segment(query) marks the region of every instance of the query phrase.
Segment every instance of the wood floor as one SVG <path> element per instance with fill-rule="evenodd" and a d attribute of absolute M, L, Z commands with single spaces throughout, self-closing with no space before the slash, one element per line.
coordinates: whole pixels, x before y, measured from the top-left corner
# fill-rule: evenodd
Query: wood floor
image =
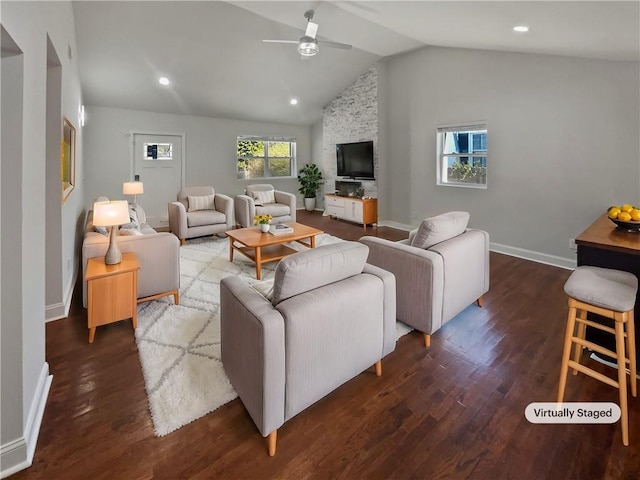
<path fill-rule="evenodd" d="M 98 328 L 95 344 L 87 344 L 86 312 L 81 305 L 81 290 L 76 292 L 70 317 L 46 324 L 46 356 L 53 378 L 33 465 L 11 479 L 433 479 L 637 479 L 640 473 L 640 399 L 630 397 L 630 447 L 622 446 L 620 425 L 532 425 L 524 417 L 524 409 L 530 402 L 555 400 L 567 307 L 563 287 L 570 271 L 507 256 L 491 253 L 491 288 L 484 298 L 483 308 L 471 306 L 433 335 L 430 349 L 424 348 L 421 334 L 413 333 L 399 339 L 395 351 L 383 360 L 383 375 L 378 379 L 372 370 L 363 373 L 283 425 L 278 432 L 278 451 L 274 458 L 267 457 L 266 444 L 238 399 L 165 437 L 154 437 L 137 350 L 130 322 L 122 322 Z M 616 390 L 586 376 L 569 376 L 565 400 L 618 402 Z M 345 239 L 357 239 L 364 233 L 361 226 L 302 212 L 298 220 Z M 377 234 L 394 239 L 406 237 L 406 233 L 380 227 Z M 613 370 L 598 364 L 600 371 L 613 375 Z"/>

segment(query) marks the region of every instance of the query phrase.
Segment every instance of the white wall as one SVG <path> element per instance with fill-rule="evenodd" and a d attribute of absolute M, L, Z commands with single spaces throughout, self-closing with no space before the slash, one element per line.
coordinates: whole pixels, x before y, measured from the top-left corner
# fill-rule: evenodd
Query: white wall
<path fill-rule="evenodd" d="M 488 230 L 494 249 L 569 267 L 575 262 L 575 254 L 569 247 L 569 240 L 577 236 L 612 204 L 640 203 L 640 86 L 638 62 L 617 62 L 550 56 L 430 47 L 390 59 L 386 62 L 384 91 L 389 161 L 385 168 L 383 219 L 416 226 L 421 218 L 451 210 L 468 210 L 471 214 L 471 226 Z M 436 125 L 477 120 L 486 120 L 488 127 L 488 190 L 436 186 Z"/>
<path fill-rule="evenodd" d="M 53 280 L 71 286 L 77 261 L 74 254 L 78 251 L 76 226 L 82 201 L 82 185 L 78 185 L 63 207 L 58 196 L 58 208 L 63 209 L 59 230 L 46 231 L 47 193 L 46 116 L 47 94 L 47 34 L 62 63 L 62 114 L 76 122 L 81 96 L 75 59 L 68 56 L 69 49 L 75 52 L 74 21 L 70 2 L 2 2 L 2 26 L 22 52 L 23 73 L 22 84 L 22 110 L 13 113 L 22 116 L 22 149 L 13 151 L 14 158 L 2 158 L 3 210 L 6 185 L 11 184 L 16 219 L 2 217 L 3 238 L 17 238 L 21 248 L 15 248 L 16 265 L 2 263 L 2 302 L 17 302 L 14 311 L 20 316 L 7 318 L 3 307 L 2 330 L 2 392 L 0 445 L 2 477 L 30 465 L 34 453 L 41 420 L 51 379 L 45 357 L 45 248 L 48 236 L 62 237 L 62 265 L 72 264 Z M 82 132 L 78 127 L 77 171 L 82 178 Z M 10 161 L 22 167 L 19 173 L 5 179 L 5 161 Z M 6 91 L 3 84 L 2 116 L 11 115 L 5 108 L 21 108 L 14 102 L 4 103 Z M 6 401 L 5 392 L 20 392 L 20 401 Z M 20 288 L 11 288 L 8 282 L 21 281 Z M 9 363 L 10 374 L 6 376 L 5 361 Z M 20 95 L 19 88 L 8 95 Z M 62 304 L 71 298 L 57 300 Z M 59 163 L 59 157 L 50 160 Z M 6 253 L 3 241 L 3 259 Z"/>
<path fill-rule="evenodd" d="M 185 133 L 185 144 L 186 186 L 211 185 L 219 192 L 232 196 L 243 193 L 245 186 L 254 183 L 271 183 L 278 189 L 297 194 L 298 183 L 296 178 L 259 180 L 241 180 L 236 178 L 236 141 L 238 135 L 267 135 L 296 137 L 298 168 L 311 160 L 311 127 L 274 124 L 203 117 L 155 113 L 93 106 L 88 106 L 85 131 L 86 171 L 85 208 L 90 209 L 93 199 L 100 194 L 113 198 L 122 198 L 122 183 L 129 180 L 131 156 L 130 149 L 130 131 L 150 133 Z M 144 206 L 144 194 L 137 200 Z M 299 195 L 298 208 L 303 205 Z"/>

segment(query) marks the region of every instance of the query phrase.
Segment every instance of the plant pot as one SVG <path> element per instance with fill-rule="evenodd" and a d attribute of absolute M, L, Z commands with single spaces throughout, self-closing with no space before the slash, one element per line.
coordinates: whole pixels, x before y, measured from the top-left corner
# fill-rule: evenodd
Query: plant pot
<path fill-rule="evenodd" d="M 260 230 L 265 233 L 269 231 L 270 227 L 270 225 L 268 224 L 260 224 Z"/>
<path fill-rule="evenodd" d="M 316 202 L 316 198 L 314 197 L 312 198 L 304 198 L 304 205 L 306 210 L 309 211 L 313 211 L 315 210 Z"/>

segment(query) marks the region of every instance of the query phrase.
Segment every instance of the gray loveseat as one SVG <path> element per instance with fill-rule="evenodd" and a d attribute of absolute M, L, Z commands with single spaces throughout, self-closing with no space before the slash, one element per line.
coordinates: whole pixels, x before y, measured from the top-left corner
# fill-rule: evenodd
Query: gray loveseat
<path fill-rule="evenodd" d="M 430 336 L 472 303 L 477 302 L 478 306 L 482 306 L 482 297 L 489 289 L 489 236 L 487 232 L 468 228 L 469 214 L 465 212 L 450 212 L 423 220 L 419 228 L 411 232 L 408 239 L 397 242 L 370 236 L 363 237 L 359 240 L 370 248 L 368 262 L 393 273 L 396 277 L 397 299 L 397 319 L 423 333 L 425 346 L 430 346 Z"/>
<path fill-rule="evenodd" d="M 179 241 L 176 236 L 168 232 L 157 232 L 144 221 L 144 212 L 139 205 L 138 210 L 143 221 L 135 225 L 128 225 L 129 229 L 123 229 L 122 233 L 132 233 L 128 235 L 118 235 L 117 242 L 120 252 L 134 252 L 141 268 L 138 273 L 137 298 L 139 302 L 173 294 L 175 304 L 179 303 L 180 273 Z M 82 250 L 83 300 L 83 306 L 87 308 L 87 282 L 84 280 L 88 258 L 104 257 L 109 243 L 109 236 L 96 231 L 92 223 L 93 209 L 87 213 Z"/>
<path fill-rule="evenodd" d="M 342 242 L 312 249 L 286 257 L 276 267 L 272 295 L 259 293 L 260 288 L 250 285 L 235 276 L 223 278 L 220 285 L 221 319 L 221 351 L 224 368 L 233 386 L 262 435 L 268 438 L 269 455 L 275 455 L 277 429 L 287 421 L 349 380 L 375 364 L 376 374 L 381 375 L 381 359 L 395 349 L 395 281 L 392 274 L 366 263 L 368 248 L 357 242 Z"/>

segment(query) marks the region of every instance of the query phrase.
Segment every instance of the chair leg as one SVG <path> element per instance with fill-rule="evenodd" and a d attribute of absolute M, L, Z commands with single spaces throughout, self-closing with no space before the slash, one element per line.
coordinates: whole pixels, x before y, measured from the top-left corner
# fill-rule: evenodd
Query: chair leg
<path fill-rule="evenodd" d="M 581 322 L 577 322 L 577 337 L 581 339 L 585 339 L 586 331 L 586 325 Z M 574 349 L 574 355 L 573 359 L 576 363 L 580 363 L 582 352 L 582 346 L 576 343 Z M 586 313 L 584 310 L 578 309 L 576 313 L 578 319 L 586 319 Z M 573 375 L 578 375 L 578 370 L 574 368 L 572 371 Z"/>
<path fill-rule="evenodd" d="M 633 397 L 637 397 L 637 376 L 636 353 L 634 311 L 632 309 L 628 314 L 627 329 L 627 351 L 629 359 L 629 365 L 631 389 L 631 394 Z"/>
<path fill-rule="evenodd" d="M 180 291 L 176 290 L 173 295 L 174 297 L 174 303 L 175 305 L 179 305 L 179 292 Z"/>
<path fill-rule="evenodd" d="M 624 323 L 622 320 L 622 314 L 616 313 L 615 316 L 615 328 L 616 350 L 618 373 L 618 384 L 620 399 L 621 418 L 622 438 L 623 444 L 628 447 L 629 443 L 628 420 L 627 401 L 626 377 L 625 352 Z"/>
<path fill-rule="evenodd" d="M 180 238 L 180 246 L 184 246 L 186 242 L 184 238 Z"/>
<path fill-rule="evenodd" d="M 430 347 L 430 335 L 425 333 L 423 333 L 424 339 L 424 343 L 426 348 Z"/>
<path fill-rule="evenodd" d="M 564 345 L 562 358 L 558 392 L 557 401 L 559 403 L 563 402 L 565 390 L 568 371 L 568 363 L 571 351 L 572 339 L 575 327 L 576 308 L 575 307 L 574 300 L 570 298 L 569 301 L 569 310 Z"/>
<path fill-rule="evenodd" d="M 483 305 L 483 298 L 481 295 L 476 301 L 478 307 L 482 307 Z"/>
<path fill-rule="evenodd" d="M 277 433 L 277 429 L 276 429 L 269 434 L 267 438 L 268 446 L 268 452 L 269 456 L 273 457 L 275 455 L 276 451 Z"/>
<path fill-rule="evenodd" d="M 380 377 L 382 374 L 382 365 L 381 360 L 378 360 L 375 364 L 375 370 L 376 376 Z"/>

